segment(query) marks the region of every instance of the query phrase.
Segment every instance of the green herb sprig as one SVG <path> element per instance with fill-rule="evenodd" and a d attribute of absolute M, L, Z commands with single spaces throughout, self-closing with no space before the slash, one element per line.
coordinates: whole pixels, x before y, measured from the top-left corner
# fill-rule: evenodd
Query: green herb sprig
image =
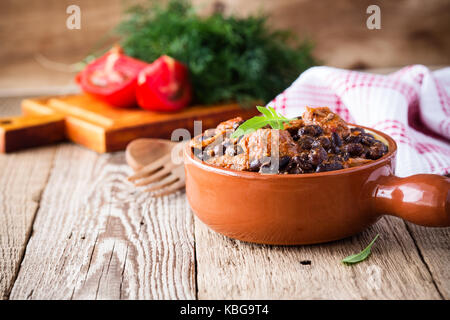
<path fill-rule="evenodd" d="M 240 125 L 232 135 L 231 138 L 235 139 L 243 135 L 253 132 L 262 127 L 269 125 L 274 129 L 278 129 L 279 130 L 284 129 L 284 123 L 288 123 L 292 119 L 289 119 L 279 114 L 275 111 L 273 107 L 268 107 L 256 106 L 257 110 L 261 112 L 262 116 L 256 116 L 246 121 Z"/>
<path fill-rule="evenodd" d="M 366 259 L 371 253 L 371 248 L 379 236 L 379 234 L 377 234 L 373 240 L 370 243 L 364 250 L 357 254 L 351 255 L 347 257 L 342 260 L 342 263 L 347 264 L 353 264 L 358 263 Z"/>
<path fill-rule="evenodd" d="M 166 5 L 153 1 L 131 8 L 116 30 L 121 39 L 121 44 L 126 54 L 151 63 L 163 54 L 168 55 L 186 64 L 189 68 L 194 91 L 194 104 L 211 104 L 229 101 L 236 101 L 248 106 L 255 101 L 268 102 L 293 82 L 299 74 L 317 63 L 311 54 L 312 47 L 309 41 L 298 41 L 292 33 L 284 31 L 273 31 L 268 26 L 266 16 L 251 16 L 243 18 L 216 13 L 207 17 L 201 17 L 187 0 L 170 0 Z"/>

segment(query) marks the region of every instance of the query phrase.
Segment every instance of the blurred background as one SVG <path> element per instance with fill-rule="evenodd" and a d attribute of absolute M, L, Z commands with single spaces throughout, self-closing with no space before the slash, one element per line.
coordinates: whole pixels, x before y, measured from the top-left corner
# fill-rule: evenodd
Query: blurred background
<path fill-rule="evenodd" d="M 290 29 L 302 38 L 307 36 L 315 45 L 314 54 L 323 64 L 343 68 L 388 70 L 410 64 L 422 64 L 432 67 L 438 67 L 450 64 L 450 0 L 398 0 L 394 1 L 356 0 L 211 0 L 192 0 L 202 14 L 206 15 L 218 9 L 226 14 L 244 15 L 262 13 L 269 15 L 270 28 Z M 45 88 L 50 92 L 66 87 L 73 88 L 74 65 L 100 46 L 108 47 L 114 40 L 110 38 L 106 44 L 104 39 L 119 22 L 126 8 L 140 1 L 132 0 L 1 0 L 0 8 L 0 95 L 33 94 L 34 90 Z M 81 9 L 81 30 L 69 30 L 66 26 L 66 7 L 76 3 Z M 370 30 L 366 27 L 367 7 L 373 3 L 381 7 L 381 30 Z"/>

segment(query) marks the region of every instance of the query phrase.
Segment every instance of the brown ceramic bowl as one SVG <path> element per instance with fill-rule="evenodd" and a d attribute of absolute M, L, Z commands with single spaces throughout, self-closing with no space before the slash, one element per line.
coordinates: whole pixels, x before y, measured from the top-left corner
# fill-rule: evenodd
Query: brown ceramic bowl
<path fill-rule="evenodd" d="M 231 170 L 209 165 L 195 158 L 188 145 L 184 150 L 186 179 L 186 191 L 189 203 L 197 216 L 213 230 L 232 238 L 255 243 L 288 245 L 320 243 L 340 239 L 358 233 L 374 223 L 384 214 L 394 215 L 419 225 L 434 227 L 450 226 L 450 179 L 439 175 L 421 174 L 403 178 L 395 177 L 394 172 L 397 147 L 395 141 L 386 134 L 369 128 L 364 128 L 388 144 L 389 153 L 377 160 L 365 165 L 336 171 L 307 174 L 264 174 Z"/>

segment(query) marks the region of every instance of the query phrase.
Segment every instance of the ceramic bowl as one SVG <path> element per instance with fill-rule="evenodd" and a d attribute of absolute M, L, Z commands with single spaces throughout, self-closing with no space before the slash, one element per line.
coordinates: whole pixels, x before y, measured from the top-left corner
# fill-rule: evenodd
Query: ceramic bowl
<path fill-rule="evenodd" d="M 210 165 L 195 158 L 188 144 L 184 150 L 187 198 L 195 214 L 213 230 L 232 238 L 254 243 L 290 245 L 320 243 L 344 238 L 359 232 L 373 224 L 384 214 L 393 215 L 420 225 L 434 227 L 443 227 L 450 226 L 450 179 L 439 175 L 421 174 L 403 178 L 396 177 L 394 173 L 397 147 L 395 141 L 387 135 L 374 129 L 364 128 L 387 144 L 389 151 L 382 158 L 361 166 L 334 171 L 308 174 L 264 174 L 231 170 Z"/>

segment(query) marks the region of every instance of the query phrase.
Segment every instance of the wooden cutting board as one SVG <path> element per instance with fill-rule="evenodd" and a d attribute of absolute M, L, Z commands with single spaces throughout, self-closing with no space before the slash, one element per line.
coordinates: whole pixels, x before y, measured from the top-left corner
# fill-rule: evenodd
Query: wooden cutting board
<path fill-rule="evenodd" d="M 64 134 L 69 140 L 101 153 L 106 152 L 123 150 L 129 142 L 137 138 L 145 137 L 170 139 L 173 131 L 178 128 L 185 128 L 193 135 L 194 120 L 202 120 L 202 130 L 214 127 L 222 121 L 238 116 L 248 118 L 258 113 L 255 108 L 246 111 L 236 104 L 205 106 L 195 106 L 189 107 L 180 112 L 172 113 L 159 113 L 138 109 L 120 109 L 112 107 L 87 95 L 67 95 L 69 96 L 46 97 L 26 99 L 22 103 L 22 111 L 26 118 L 33 117 L 52 116 L 59 120 L 64 119 Z"/>
<path fill-rule="evenodd" d="M 6 153 L 15 151 L 26 148 L 48 144 L 64 140 L 64 130 L 65 124 L 64 117 L 56 114 L 49 114 L 45 115 L 27 116 L 28 117 L 21 116 L 4 118 L 0 118 L 0 152 Z"/>

